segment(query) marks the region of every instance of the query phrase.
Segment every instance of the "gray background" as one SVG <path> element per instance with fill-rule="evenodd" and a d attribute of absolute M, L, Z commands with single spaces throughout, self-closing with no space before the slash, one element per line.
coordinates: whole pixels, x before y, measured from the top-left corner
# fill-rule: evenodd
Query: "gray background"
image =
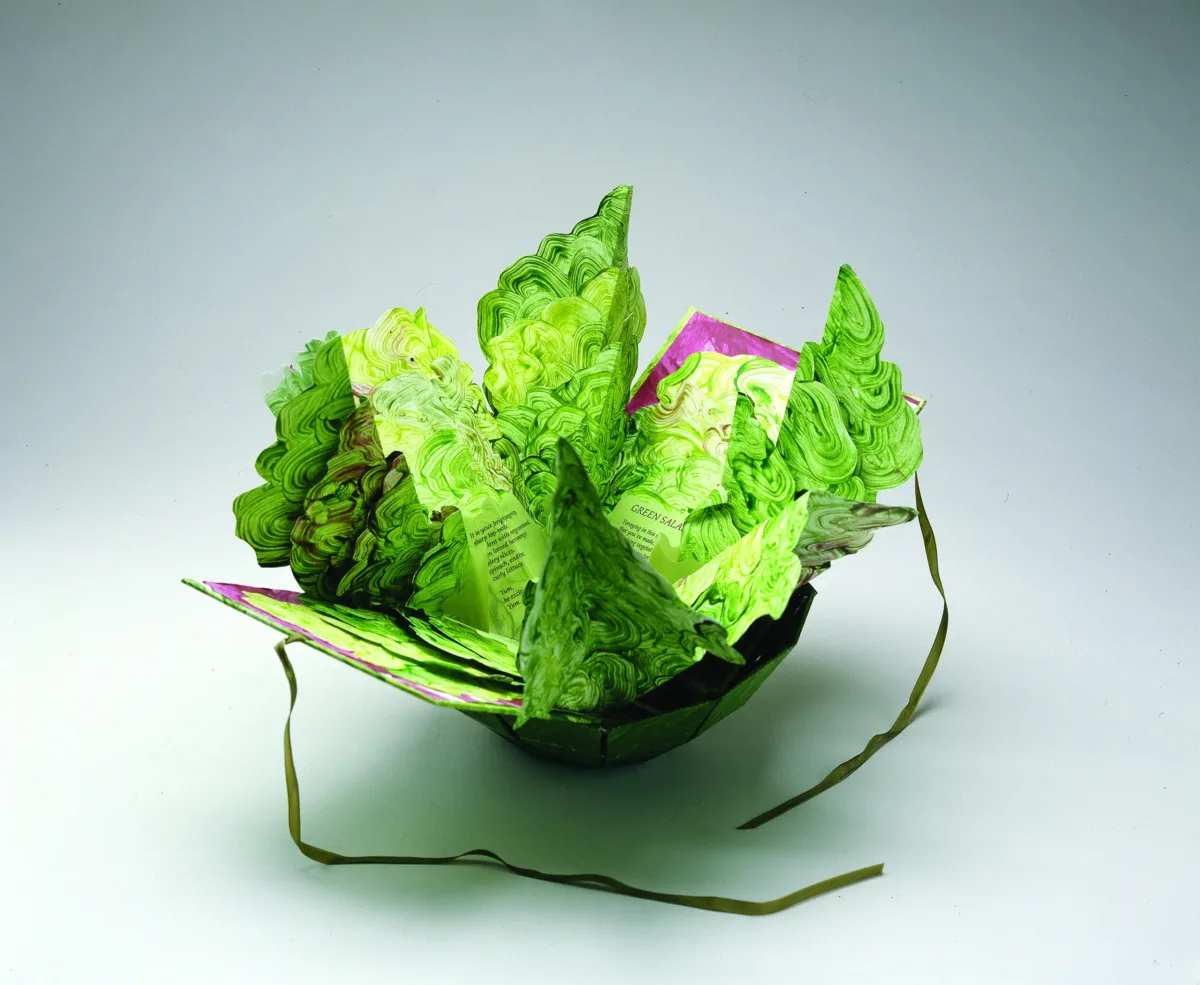
<path fill-rule="evenodd" d="M 17 982 L 420 981 L 1200 982 L 1196 882 L 1200 874 L 1196 633 L 1197 228 L 1200 221 L 1200 13 L 1194 3 L 626 3 L 63 3 L 5 3 L 0 14 L 0 303 L 3 307 L 0 658 L 4 925 L 0 980 Z M 928 397 L 922 477 L 952 604 L 951 639 L 924 716 L 847 784 L 755 832 L 734 825 L 813 782 L 893 719 L 916 673 L 941 611 L 910 524 L 824 577 L 803 644 L 748 708 L 695 743 L 643 768 L 582 775 L 534 763 L 466 719 L 420 704 L 301 647 L 297 743 L 310 841 L 347 852 L 451 853 L 481 844 L 543 869 L 603 871 L 657 889 L 766 898 L 867 862 L 886 861 L 886 876 L 765 920 L 713 915 L 513 878 L 489 869 L 323 869 L 300 857 L 286 836 L 279 739 L 287 696 L 269 631 L 180 586 L 181 575 L 287 586 L 287 571 L 262 572 L 232 532 L 231 497 L 256 482 L 251 463 L 273 433 L 258 379 L 311 337 L 370 325 L 386 307 L 423 305 L 479 369 L 473 304 L 509 262 L 585 215 L 618 182 L 637 186 L 631 243 L 649 307 L 648 352 L 691 304 L 793 345 L 818 336 L 839 262 L 853 263 L 877 301 L 908 389 Z M 911 485 L 884 498 L 911 504 Z"/>

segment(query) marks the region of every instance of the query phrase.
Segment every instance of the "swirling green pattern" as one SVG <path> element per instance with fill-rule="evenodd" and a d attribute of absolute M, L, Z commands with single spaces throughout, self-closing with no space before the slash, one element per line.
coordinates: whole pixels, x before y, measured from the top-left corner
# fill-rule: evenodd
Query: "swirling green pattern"
<path fill-rule="evenodd" d="M 291 569 L 304 591 L 320 599 L 338 599 L 340 582 L 352 563 L 352 552 L 359 537 L 365 530 L 370 512 L 382 493 L 387 466 L 376 435 L 373 410 L 365 403 L 355 409 L 341 430 L 337 452 L 328 462 L 324 478 L 310 489 L 305 500 L 303 513 L 296 519 L 292 532 Z"/>
<path fill-rule="evenodd" d="M 863 549 L 879 529 L 909 522 L 917 517 L 917 511 L 908 507 L 886 506 L 875 503 L 849 501 L 828 491 L 814 490 L 808 496 L 808 522 L 793 550 L 807 569 L 823 569 L 835 560 Z"/>
<path fill-rule="evenodd" d="M 743 534 L 736 521 L 733 506 L 725 501 L 702 505 L 687 516 L 682 526 L 678 556 L 680 562 L 693 562 L 703 564 L 737 541 Z"/>
<path fill-rule="evenodd" d="M 489 365 L 484 375 L 484 389 L 492 406 L 498 410 L 527 403 L 529 390 L 534 386 L 553 389 L 568 381 L 580 369 L 594 363 L 599 352 L 629 330 L 622 320 L 631 301 L 626 295 L 631 287 L 629 272 L 612 266 L 604 270 L 580 288 L 579 294 L 550 301 L 537 317 L 517 319 L 483 346 Z"/>
<path fill-rule="evenodd" d="M 417 613 L 409 611 L 406 615 L 408 623 L 414 632 L 430 645 L 497 670 L 514 678 L 519 678 L 517 662 L 517 640 L 477 629 L 443 612 Z"/>
<path fill-rule="evenodd" d="M 715 365 L 727 364 L 724 376 L 733 375 L 722 388 L 720 376 L 714 376 L 710 385 L 721 399 L 719 443 L 713 440 L 721 455 L 707 456 L 703 450 L 693 452 L 684 460 L 705 466 L 699 473 L 711 487 L 704 500 L 691 499 L 680 504 L 692 510 L 684 521 L 680 542 L 679 561 L 706 562 L 793 500 L 797 491 L 793 475 L 777 451 L 771 435 L 780 433 L 788 404 L 789 371 L 761 357 L 741 356 L 733 357 L 703 353 Z M 714 484 L 711 474 L 715 467 L 707 458 L 720 463 L 720 480 Z M 667 376 L 660 385 L 660 392 L 669 393 Z M 678 459 L 667 459 L 670 468 L 679 468 Z M 678 373 L 686 371 L 691 356 Z M 677 426 L 672 429 L 677 435 L 684 430 Z M 638 413 L 654 411 L 652 406 Z"/>
<path fill-rule="evenodd" d="M 558 484 L 552 499 L 547 536 L 547 558 L 544 573 L 534 589 L 520 641 L 518 663 L 525 681 L 525 695 L 517 726 L 532 718 L 547 718 L 553 709 L 592 711 L 627 702 L 661 684 L 709 652 L 735 664 L 744 662 L 727 641 L 723 627 L 682 604 L 669 583 L 654 571 L 607 520 L 596 491 L 569 442 L 558 441 Z"/>
<path fill-rule="evenodd" d="M 354 542 L 350 565 L 337 586 L 335 597 L 353 604 L 382 605 L 394 608 L 406 601 L 413 588 L 413 577 L 424 555 L 432 546 L 438 528 L 418 498 L 415 484 L 408 473 L 404 459 L 401 455 L 383 481 L 383 492 L 369 514 L 365 527 Z"/>
<path fill-rule="evenodd" d="M 744 397 L 748 400 L 753 413 L 760 423 L 766 436 L 773 442 L 777 440 L 790 396 L 790 388 L 794 379 L 794 372 L 766 358 L 754 357 L 745 360 L 736 375 L 735 387 L 740 399 Z"/>
<path fill-rule="evenodd" d="M 427 644 L 395 623 L 389 632 L 379 632 L 380 624 L 373 624 L 373 629 L 364 624 L 361 616 L 347 622 L 346 610 L 322 608 L 303 600 L 292 602 L 257 593 L 247 593 L 245 602 L 276 618 L 295 625 L 329 645 L 373 666 L 403 678 L 407 684 L 472 701 L 509 707 L 520 699 L 520 683 L 486 669 L 473 667 L 466 663 L 447 659 L 447 654 Z"/>
<path fill-rule="evenodd" d="M 723 485 L 733 521 L 738 530 L 745 533 L 779 512 L 797 493 L 794 477 L 769 437 L 767 427 L 759 418 L 754 402 L 744 394 L 738 393 L 731 438 L 727 452 Z"/>
<path fill-rule="evenodd" d="M 540 318 L 551 302 L 580 295 L 585 285 L 608 268 L 627 268 L 627 241 L 633 189 L 624 184 L 606 195 L 595 215 L 579 222 L 569 234 L 551 234 L 543 238 L 536 254 L 522 257 L 501 273 L 497 288 L 483 296 L 477 304 L 478 342 L 486 353 L 491 341 L 521 319 Z"/>
<path fill-rule="evenodd" d="M 233 505 L 237 536 L 254 548 L 260 566 L 281 566 L 289 563 L 292 550 L 291 531 L 311 488 L 324 476 L 327 462 L 337 450 L 341 428 L 355 408 L 340 338 L 335 336 L 321 345 L 308 369 L 306 387 L 281 405 L 276 421 L 277 441 L 258 456 L 255 469 L 265 484 L 238 496 Z"/>
<path fill-rule="evenodd" d="M 736 642 L 755 620 L 765 615 L 778 619 L 798 586 L 828 568 L 834 560 L 863 549 L 878 529 L 913 520 L 916 510 L 850 501 L 822 489 L 804 493 L 675 585 L 680 600 L 726 627 L 730 642 Z"/>
<path fill-rule="evenodd" d="M 434 361 L 443 356 L 457 357 L 457 347 L 430 323 L 422 307 L 413 313 L 403 308 L 394 308 L 383 315 L 373 327 L 348 333 L 342 339 L 346 362 L 354 393 L 367 396 L 378 386 L 404 372 L 417 372 L 424 376 L 434 376 Z"/>
<path fill-rule="evenodd" d="M 316 612 L 348 633 L 410 659 L 418 659 L 426 668 L 435 669 L 447 680 L 484 679 L 518 694 L 522 688 L 513 663 L 511 671 L 495 667 L 489 661 L 479 660 L 472 650 L 455 644 L 445 636 L 429 639 L 423 630 L 426 626 L 418 627 L 419 615 L 411 619 L 404 614 L 388 614 L 300 596 L 300 603 Z"/>
<path fill-rule="evenodd" d="M 570 440 L 598 485 L 608 481 L 624 438 L 626 388 L 612 385 L 614 378 L 629 380 L 636 367 L 628 349 L 611 345 L 600 352 L 593 364 L 577 371 L 569 381 L 552 390 L 540 387 L 531 388 L 526 406 L 501 409 L 496 419 L 505 439 L 496 445 L 507 461 L 514 462 L 514 490 L 533 519 L 544 525 L 550 500 L 556 485 L 555 458 L 559 438 Z"/>
<path fill-rule="evenodd" d="M 409 607 L 430 612 L 441 611 L 445 603 L 465 588 L 469 564 L 469 550 L 462 513 L 453 509 L 439 525 L 437 537 L 433 545 L 422 557 L 413 579 L 414 590 L 408 601 Z"/>
<path fill-rule="evenodd" d="M 577 224 L 572 233 L 547 235 L 536 254 L 521 258 L 501 275 L 498 287 L 479 301 L 479 340 L 488 361 L 483 387 L 503 437 L 497 443 L 497 452 L 511 469 L 515 492 L 531 517 L 542 523 L 555 484 L 554 449 L 559 438 L 567 438 L 578 451 L 595 483 L 605 487 L 629 426 L 623 411 L 637 367 L 637 347 L 645 328 L 645 307 L 637 271 L 627 264 L 627 240 L 632 190 L 623 185 L 605 197 L 596 215 Z"/>
<path fill-rule="evenodd" d="M 718 490 L 715 503 L 725 502 L 723 483 L 739 397 L 760 408 L 761 426 L 776 434 L 784 415 L 791 372 L 762 357 L 705 351 L 692 353 L 675 372 L 663 378 L 657 386 L 658 403 L 641 408 L 633 414 L 634 436 L 624 447 L 605 498 L 610 508 L 628 493 L 651 493 L 678 510 L 696 510 L 709 501 L 714 490 Z"/>
<path fill-rule="evenodd" d="M 813 483 L 802 480 L 786 455 L 787 441 L 792 432 L 786 421 L 788 407 L 794 412 L 797 405 L 789 398 L 783 411 L 769 398 L 779 391 L 776 386 L 767 398 L 756 403 L 739 387 L 720 491 L 723 501 L 702 507 L 689 516 L 684 526 L 681 556 L 705 562 L 768 519 L 776 515 L 800 493 L 813 487 Z M 780 435 L 779 445 L 770 439 L 771 428 Z M 792 397 L 799 391 L 793 380 Z"/>
<path fill-rule="evenodd" d="M 793 549 L 800 539 L 808 519 L 808 496 L 792 499 L 781 511 L 755 528 L 676 585 L 680 601 L 726 627 L 730 642 L 736 642 L 755 620 L 764 615 L 779 618 L 800 581 L 804 565 Z"/>
<path fill-rule="evenodd" d="M 265 395 L 265 400 L 273 415 L 277 416 L 284 405 L 291 399 L 313 386 L 315 382 L 315 363 L 318 353 L 325 344 L 339 337 L 337 331 L 330 331 L 324 339 L 312 340 L 296 355 L 294 359 L 277 374 L 281 381 Z"/>
<path fill-rule="evenodd" d="M 402 666 L 413 691 L 437 701 L 493 700 L 511 709 L 526 679 L 521 719 L 602 714 L 666 682 L 707 653 L 740 663 L 732 645 L 758 617 L 780 615 L 797 586 L 868 543 L 876 529 L 912 519 L 913 510 L 875 505 L 877 493 L 907 480 L 922 459 L 915 411 L 902 394 L 900 371 L 882 359 L 883 326 L 866 291 L 849 266 L 840 269 L 822 340 L 804 345 L 795 372 L 763 356 L 735 355 L 701 334 L 672 353 L 670 365 L 699 348 L 657 386 L 658 402 L 626 414 L 646 317 L 639 276 L 627 261 L 632 189 L 622 185 L 604 198 L 596 214 L 511 264 L 477 306 L 478 339 L 488 363 L 481 384 L 422 310 L 391 309 L 371 328 L 312 341 L 285 369 L 266 400 L 276 418 L 276 441 L 255 463 L 265 484 L 236 498 L 237 530 L 264 566 L 289 564 L 306 595 L 296 604 L 279 595 L 260 600 L 267 614 L 288 606 L 347 652 L 367 647 L 382 666 Z M 757 350 L 789 363 L 793 352 L 765 342 Z M 613 524 L 619 523 L 657 567 L 651 568 Z"/>
<path fill-rule="evenodd" d="M 821 343 L 804 345 L 780 444 L 802 488 L 827 488 L 847 497 L 873 502 L 878 492 L 906 482 L 921 462 L 922 449 L 916 411 L 903 397 L 900 368 L 880 359 L 884 338 L 883 325 L 865 287 L 849 266 L 841 266 Z"/>
<path fill-rule="evenodd" d="M 805 343 L 794 379 L 778 440 L 779 451 L 800 489 L 820 489 L 840 487 L 852 478 L 858 465 L 858 450 L 846 427 L 842 407 L 835 394 L 815 376 L 813 343 Z"/>
<path fill-rule="evenodd" d="M 418 372 L 405 372 L 378 386 L 370 397 L 382 449 L 386 455 L 399 450 L 407 461 L 420 501 L 431 514 L 447 507 L 462 508 L 466 498 L 483 490 L 507 490 L 512 486 L 509 470 L 494 448 L 491 439 L 500 435 L 487 411 L 479 387 L 471 382 L 471 367 L 451 355 L 434 359 L 432 377 Z"/>

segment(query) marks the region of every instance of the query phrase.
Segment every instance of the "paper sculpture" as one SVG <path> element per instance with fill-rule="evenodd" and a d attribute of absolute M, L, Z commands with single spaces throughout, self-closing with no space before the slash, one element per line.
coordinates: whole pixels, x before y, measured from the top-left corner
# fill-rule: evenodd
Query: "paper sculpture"
<path fill-rule="evenodd" d="M 190 580 L 187 584 L 423 700 L 462 711 L 538 755 L 592 767 L 654 757 L 702 733 L 742 705 L 795 644 L 814 594 L 811 582 L 840 558 L 864 549 L 878 530 L 916 518 L 917 510 L 877 503 L 877 496 L 912 477 L 922 457 L 918 399 L 902 392 L 900 369 L 882 358 L 883 326 L 866 289 L 849 266 L 840 268 L 822 338 L 797 351 L 694 310 L 688 312 L 638 377 L 638 350 L 647 322 L 638 271 L 627 260 L 632 188 L 621 185 L 603 199 L 597 212 L 510 265 L 478 305 L 478 340 L 488 363 L 480 381 L 422 309 L 388 311 L 373 327 L 311 341 L 273 380 L 265 402 L 275 417 L 275 440 L 256 460 L 262 484 L 235 499 L 236 532 L 264 567 L 289 567 L 301 592 Z"/>

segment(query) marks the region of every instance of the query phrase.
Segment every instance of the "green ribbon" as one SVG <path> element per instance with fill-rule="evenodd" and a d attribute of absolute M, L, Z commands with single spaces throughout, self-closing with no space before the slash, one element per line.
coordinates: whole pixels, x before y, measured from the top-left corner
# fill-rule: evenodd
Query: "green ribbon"
<path fill-rule="evenodd" d="M 942 653 L 948 630 L 948 605 L 940 575 L 935 537 L 924 506 L 918 478 L 914 476 L 917 511 L 930 575 L 943 601 L 943 610 L 939 626 L 932 645 L 909 699 L 890 729 L 871 738 L 862 752 L 836 767 L 820 782 L 788 800 L 740 825 L 739 830 L 756 828 L 806 802 L 850 776 L 869 760 L 877 751 L 901 733 L 912 721 L 919 703 L 935 671 Z"/>
<path fill-rule="evenodd" d="M 739 900 L 725 897 L 688 895 L 658 892 L 635 887 L 608 876 L 594 873 L 566 874 L 548 873 L 510 863 L 489 849 L 473 849 L 451 856 L 399 856 L 381 855 L 347 856 L 311 845 L 302 839 L 299 791 L 291 744 L 290 726 L 297 696 L 297 684 L 295 674 L 285 649 L 287 643 L 301 641 L 303 637 L 293 634 L 276 644 L 275 649 L 288 680 L 291 700 L 284 736 L 284 756 L 288 803 L 288 823 L 291 836 L 298 849 L 308 858 L 325 865 L 381 864 L 392 865 L 441 865 L 457 863 L 478 863 L 488 860 L 519 876 L 550 882 L 600 890 L 638 898 L 706 910 L 746 915 L 766 915 L 780 911 L 806 900 L 882 874 L 883 863 L 869 866 L 831 878 L 772 900 L 760 902 Z"/>
<path fill-rule="evenodd" d="M 884 867 L 881 862 L 836 876 L 771 900 L 759 902 L 722 897 L 665 893 L 635 887 L 606 875 L 594 873 L 558 874 L 512 864 L 489 849 L 473 849 L 451 856 L 401 856 L 381 855 L 347 856 L 311 845 L 302 839 L 299 789 L 291 744 L 290 727 L 298 692 L 295 672 L 286 653 L 286 644 L 305 639 L 293 633 L 274 646 L 290 686 L 290 704 L 283 737 L 289 832 L 299 851 L 311 860 L 327 865 L 385 864 L 392 865 L 497 864 L 509 872 L 522 877 L 614 893 L 632 897 L 705 910 L 752 916 L 772 914 L 818 896 L 881 875 Z M 741 825 L 739 830 L 757 827 L 810 799 L 849 776 L 908 725 L 940 658 L 948 627 L 948 610 L 938 568 L 935 538 L 925 512 L 918 481 L 916 488 L 916 502 L 931 576 L 943 600 L 943 614 L 935 640 L 907 704 L 889 731 L 873 737 L 862 753 L 837 767 L 817 785 Z"/>

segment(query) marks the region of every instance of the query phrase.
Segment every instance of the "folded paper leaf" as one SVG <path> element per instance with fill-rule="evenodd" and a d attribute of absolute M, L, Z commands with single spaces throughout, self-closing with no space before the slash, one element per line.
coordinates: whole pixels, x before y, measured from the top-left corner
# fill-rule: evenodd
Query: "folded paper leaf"
<path fill-rule="evenodd" d="M 721 500 L 720 488 L 739 393 L 752 403 L 761 401 L 763 418 L 774 421 L 774 434 L 778 433 L 793 372 L 763 357 L 702 351 L 691 354 L 678 369 L 658 382 L 657 401 L 636 411 L 633 416 L 634 437 L 626 446 L 605 499 L 613 509 L 623 497 L 649 495 L 686 514 L 706 501 L 715 491 Z"/>
<path fill-rule="evenodd" d="M 327 462 L 324 478 L 311 488 L 305 498 L 303 513 L 295 519 L 292 531 L 291 568 L 298 582 L 306 592 L 321 598 L 334 599 L 343 597 L 340 589 L 342 580 L 354 563 L 354 547 L 367 527 L 371 511 L 383 494 L 385 479 L 389 470 L 378 441 L 371 408 L 363 403 L 354 410 L 341 429 L 336 452 Z"/>
<path fill-rule="evenodd" d="M 634 394 L 627 408 L 629 414 L 657 401 L 657 387 L 663 378 L 677 371 L 693 353 L 714 352 L 732 356 L 758 356 L 793 372 L 800 356 L 797 351 L 720 320 L 693 308 L 677 324 L 634 385 Z"/>
<path fill-rule="evenodd" d="M 732 644 L 758 619 L 765 616 L 778 620 L 796 589 L 827 568 L 833 560 L 864 548 L 876 529 L 910 521 L 916 517 L 915 510 L 849 501 L 821 489 L 804 493 L 675 585 L 680 600 L 725 627 Z"/>
<path fill-rule="evenodd" d="M 793 549 L 804 565 L 815 573 L 825 570 L 835 560 L 862 550 L 871 540 L 875 532 L 882 528 L 909 522 L 918 516 L 918 511 L 907 507 L 887 506 L 871 502 L 850 501 L 827 491 L 813 490 L 808 496 L 808 520 L 798 542 Z"/>
<path fill-rule="evenodd" d="M 360 670 L 431 703 L 469 711 L 514 714 L 520 703 L 520 682 L 477 661 L 455 660 L 449 652 L 428 643 L 397 619 L 388 626 L 342 608 L 317 605 L 293 592 L 212 582 L 190 581 L 186 583 L 259 621 L 280 630 L 301 635 L 308 644 Z"/>
<path fill-rule="evenodd" d="M 809 582 L 836 559 L 864 548 L 878 529 L 913 519 L 914 510 L 876 504 L 877 494 L 911 477 L 923 457 L 917 416 L 925 402 L 902 392 L 899 368 L 882 360 L 883 326 L 866 290 L 849 266 L 840 269 L 823 336 L 797 351 L 690 309 L 631 389 L 646 319 L 638 272 L 627 263 L 632 189 L 622 185 L 605 197 L 596 213 L 512 264 L 478 304 L 478 339 L 488 364 L 481 383 L 421 310 L 391 309 L 373 327 L 313 340 L 271 382 L 265 399 L 276 420 L 276 440 L 255 462 L 264 484 L 234 500 L 237 532 L 265 567 L 289 564 L 304 593 L 210 582 L 187 582 L 215 599 L 430 703 L 459 710 L 540 757 L 592 767 L 647 760 L 692 739 L 742 706 L 795 645 L 815 591 Z M 644 891 L 598 874 L 554 875 L 509 864 L 483 848 L 448 857 L 339 855 L 303 842 L 289 716 L 284 738 L 290 833 L 302 852 L 323 864 L 446 864 L 469 858 L 490 859 L 521 875 L 724 912 L 763 914 L 881 872 L 875 865 L 765 903 Z M 847 777 L 910 722 L 946 641 L 946 605 L 937 636 L 907 705 L 893 725 L 815 786 L 742 825 L 760 825 Z M 917 485 L 916 498 L 931 576 L 942 592 L 933 537 Z M 296 680 L 282 642 L 276 648 L 295 702 Z"/>
<path fill-rule="evenodd" d="M 442 356 L 458 357 L 456 346 L 430 323 L 423 308 L 410 312 L 403 308 L 395 308 L 383 315 L 373 327 L 348 333 L 343 338 L 343 347 L 354 394 L 361 396 L 369 396 L 377 386 L 407 371 L 414 371 L 428 377 L 435 375 L 434 362 Z"/>
<path fill-rule="evenodd" d="M 402 453 L 416 485 L 418 497 L 431 515 L 448 507 L 464 509 L 469 502 L 494 500 L 500 491 L 511 489 L 511 475 L 493 448 L 494 423 L 484 407 L 482 390 L 472 382 L 470 366 L 453 356 L 442 356 L 433 361 L 431 376 L 417 371 L 404 372 L 377 386 L 370 397 L 383 454 Z"/>
<path fill-rule="evenodd" d="M 275 374 L 268 374 L 264 379 L 268 381 L 269 386 L 264 398 L 273 415 L 277 417 L 283 406 L 293 397 L 312 387 L 315 383 L 315 361 L 324 344 L 340 337 L 336 331 L 331 331 L 322 339 L 311 340 L 284 368 Z"/>
<path fill-rule="evenodd" d="M 903 395 L 899 367 L 880 358 L 884 337 L 883 325 L 864 286 L 849 266 L 841 266 L 821 343 L 806 343 L 801 353 L 779 443 L 800 488 L 827 488 L 849 499 L 873 501 L 879 491 L 900 485 L 914 473 L 922 457 L 917 411 Z"/>
<path fill-rule="evenodd" d="M 312 342 L 300 367 L 271 396 L 271 402 L 278 407 L 276 422 L 277 441 L 258 456 L 255 470 L 266 483 L 241 495 L 235 501 L 236 534 L 253 548 L 260 566 L 281 566 L 289 563 L 292 551 L 291 529 L 302 512 L 309 490 L 324 475 L 327 463 L 337 450 L 341 428 L 356 408 L 340 337 L 334 334 L 314 350 Z"/>
<path fill-rule="evenodd" d="M 675 585 L 681 601 L 726 627 L 730 642 L 736 642 L 755 620 L 764 615 L 778 618 L 801 580 L 804 566 L 792 549 L 799 541 L 808 519 L 808 494 L 795 499 L 780 512 L 722 551 L 700 568 Z"/>
<path fill-rule="evenodd" d="M 772 421 L 762 419 L 753 401 L 746 394 L 738 392 L 723 470 L 722 484 L 709 499 L 709 503 L 689 514 L 682 527 L 679 557 L 682 562 L 704 563 L 786 507 L 805 487 L 797 488 L 794 476 L 787 467 L 769 433 Z"/>
<path fill-rule="evenodd" d="M 484 389 L 503 437 L 497 443 L 498 451 L 511 467 L 515 492 L 533 521 L 544 524 L 547 504 L 555 488 L 555 457 L 558 438 L 569 439 L 596 485 L 606 486 L 628 426 L 624 413 L 646 319 L 637 270 L 628 266 L 627 242 L 633 188 L 622 185 L 605 197 L 595 215 L 578 223 L 570 233 L 545 236 L 536 254 L 520 258 L 500 275 L 498 286 L 478 302 L 479 341 L 489 364 L 484 376 Z"/>
<path fill-rule="evenodd" d="M 797 589 L 838 557 L 863 548 L 876 528 L 911 518 L 911 510 L 871 506 L 878 491 L 903 481 L 920 461 L 919 401 L 902 393 L 898 368 L 881 360 L 883 327 L 865 289 L 849 267 L 841 268 L 822 340 L 796 351 L 691 309 L 630 391 L 646 315 L 637 271 L 627 263 L 632 189 L 621 185 L 569 233 L 545 236 L 535 253 L 514 262 L 478 304 L 478 338 L 488 362 L 481 384 L 422 310 L 391 309 L 370 328 L 313 341 L 287 366 L 266 399 L 276 418 L 277 441 L 257 461 L 265 484 L 234 501 L 239 532 L 265 566 L 289 563 L 305 594 L 296 600 L 261 596 L 259 609 L 299 604 L 303 619 L 333 621 L 332 633 L 353 633 L 441 675 L 496 674 L 527 694 L 520 721 L 559 714 L 615 713 L 696 665 L 706 652 L 735 664 L 740 658 L 731 645 L 758 619 L 777 619 Z"/>
<path fill-rule="evenodd" d="M 433 522 L 418 498 L 416 485 L 408 472 L 403 456 L 398 456 L 382 480 L 383 491 L 370 510 L 365 524 L 354 543 L 348 566 L 337 585 L 336 598 L 357 605 L 380 605 L 393 610 L 408 599 L 414 589 L 414 576 L 423 557 L 440 535 L 440 523 Z M 294 529 L 293 536 L 298 540 L 298 531 Z"/>
<path fill-rule="evenodd" d="M 521 637 L 518 664 L 525 681 L 525 699 L 518 716 L 518 727 L 530 718 L 547 716 L 554 708 L 591 711 L 627 702 L 665 682 L 709 652 L 735 665 L 744 660 L 729 644 L 722 626 L 682 604 L 673 589 L 607 520 L 597 494 L 571 444 L 562 439 L 558 446 L 558 484 L 550 507 L 545 568 L 535 590 Z"/>
<path fill-rule="evenodd" d="M 408 602 L 412 608 L 433 612 L 447 610 L 450 600 L 458 598 L 466 589 L 470 559 L 466 529 L 461 512 L 452 508 L 439 525 L 437 536 L 433 544 L 420 561 L 414 576 L 414 590 Z"/>
<path fill-rule="evenodd" d="M 578 223 L 569 234 L 551 234 L 544 237 L 536 254 L 522 257 L 503 272 L 497 288 L 480 299 L 478 306 L 478 334 L 480 345 L 486 349 L 492 341 L 520 320 L 537 316 L 553 301 L 579 295 L 586 284 L 607 269 L 627 266 L 627 239 L 633 189 L 625 184 L 615 189 L 604 198 L 596 214 Z"/>

